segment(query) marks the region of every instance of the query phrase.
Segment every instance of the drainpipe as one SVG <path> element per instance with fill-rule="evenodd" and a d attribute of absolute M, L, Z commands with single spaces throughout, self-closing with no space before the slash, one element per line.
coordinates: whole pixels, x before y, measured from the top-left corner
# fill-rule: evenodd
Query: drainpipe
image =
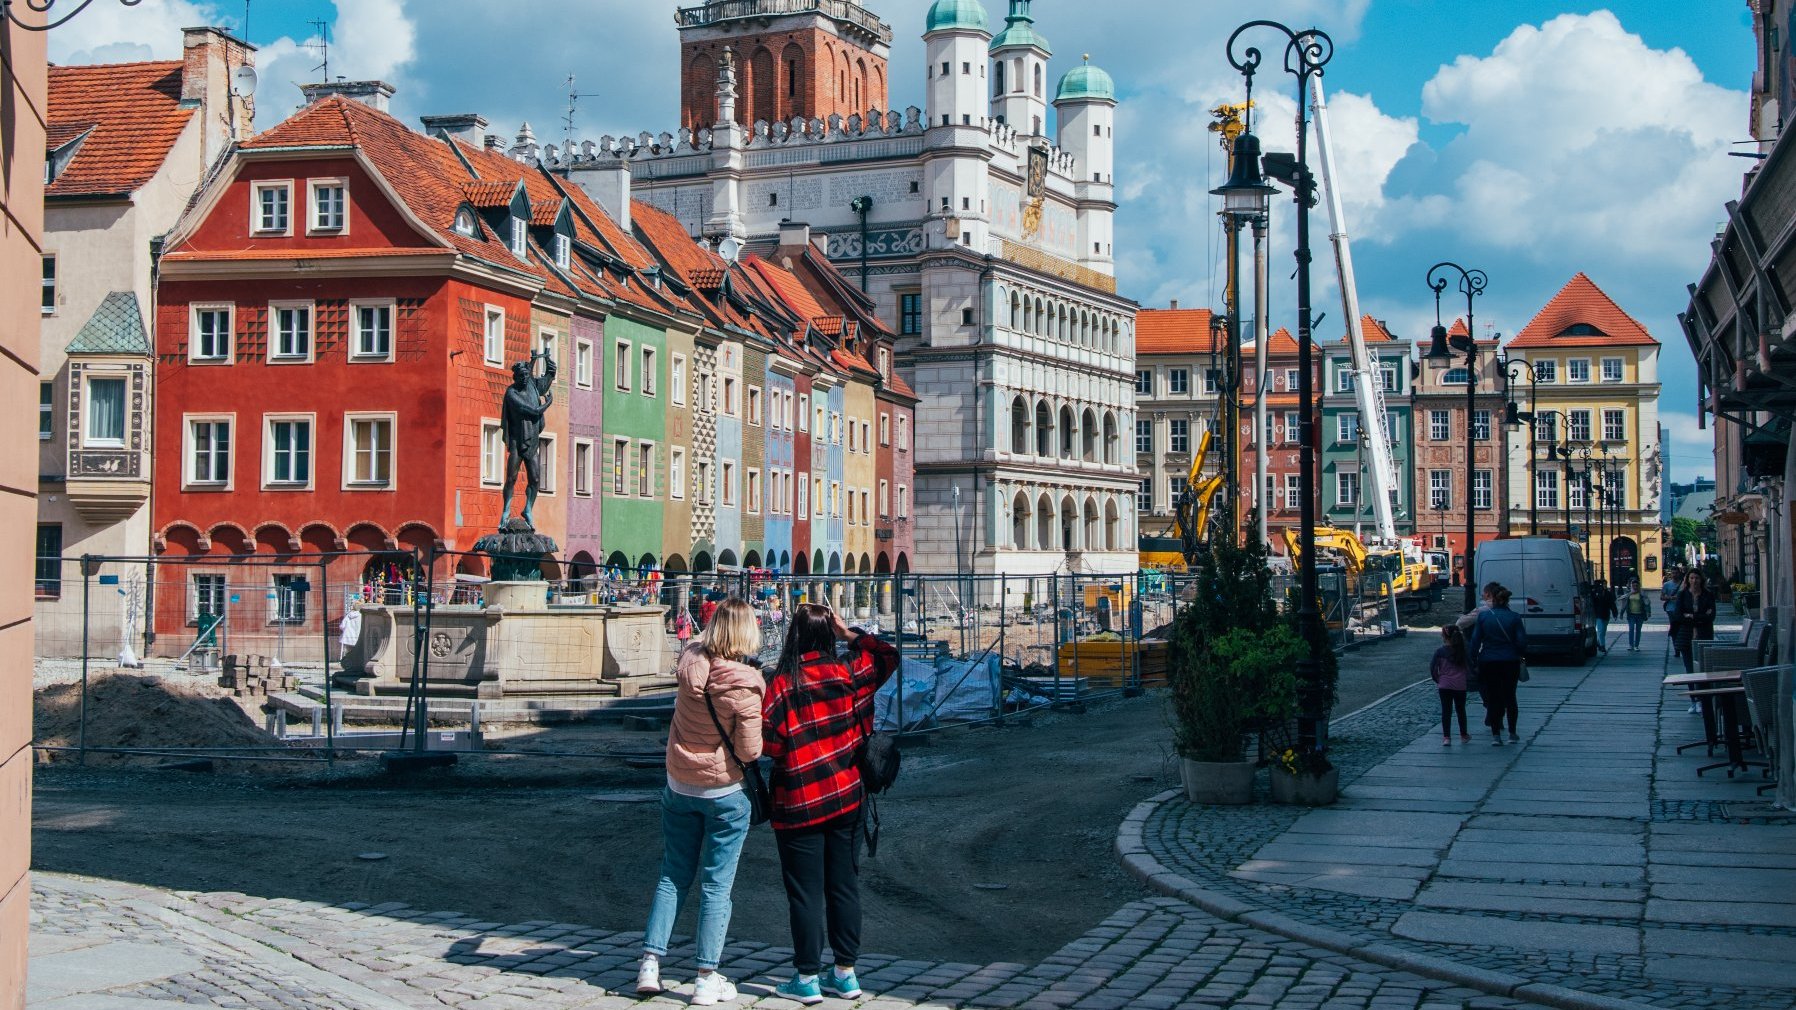
<path fill-rule="evenodd" d="M 863 195 L 855 198 L 850 205 L 850 209 L 858 215 L 860 239 L 860 282 L 863 294 L 868 292 L 868 216 L 874 202 L 870 196 Z"/>

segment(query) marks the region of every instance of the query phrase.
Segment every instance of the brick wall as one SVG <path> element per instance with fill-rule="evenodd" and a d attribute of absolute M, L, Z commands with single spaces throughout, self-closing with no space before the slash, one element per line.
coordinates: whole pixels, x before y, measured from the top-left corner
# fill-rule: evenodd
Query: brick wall
<path fill-rule="evenodd" d="M 787 121 L 797 116 L 826 119 L 832 115 L 865 115 L 869 109 L 888 109 L 887 60 L 822 28 L 809 27 L 792 30 L 746 34 L 727 39 L 683 42 L 681 56 L 681 125 L 695 130 L 716 125 L 718 68 L 726 46 L 735 53 L 738 85 L 737 122 L 749 127 L 758 120 Z"/>

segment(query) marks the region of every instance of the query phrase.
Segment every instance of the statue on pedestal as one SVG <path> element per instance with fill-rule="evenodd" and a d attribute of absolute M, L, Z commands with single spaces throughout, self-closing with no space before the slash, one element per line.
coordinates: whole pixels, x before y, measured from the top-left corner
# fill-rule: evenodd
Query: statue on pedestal
<path fill-rule="evenodd" d="M 556 362 L 539 350 L 528 360 L 513 364 L 513 382 L 504 395 L 501 416 L 501 429 L 507 452 L 500 528 L 504 531 L 509 521 L 515 484 L 520 466 L 526 471 L 526 501 L 521 514 L 525 525 L 534 531 L 533 509 L 540 487 L 539 441 L 545 424 L 545 415 L 553 401 L 552 385 L 556 375 Z M 544 375 L 534 375 L 534 363 L 539 357 L 545 360 Z"/>

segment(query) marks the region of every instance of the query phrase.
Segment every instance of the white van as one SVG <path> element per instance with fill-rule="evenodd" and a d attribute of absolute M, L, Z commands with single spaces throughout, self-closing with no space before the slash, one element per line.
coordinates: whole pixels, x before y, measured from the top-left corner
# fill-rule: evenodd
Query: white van
<path fill-rule="evenodd" d="M 1538 536 L 1494 540 L 1477 546 L 1474 576 L 1479 587 L 1495 581 L 1511 591 L 1510 609 L 1521 617 L 1528 635 L 1528 657 L 1558 656 L 1580 664 L 1598 650 L 1585 560 L 1580 548 L 1570 541 Z"/>

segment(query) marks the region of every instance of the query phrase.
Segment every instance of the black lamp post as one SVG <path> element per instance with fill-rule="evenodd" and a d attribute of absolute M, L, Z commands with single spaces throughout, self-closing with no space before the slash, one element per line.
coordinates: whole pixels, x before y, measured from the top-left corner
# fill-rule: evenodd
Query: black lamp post
<path fill-rule="evenodd" d="M 1506 397 L 1504 423 L 1506 427 L 1515 428 L 1526 422 L 1530 424 L 1528 493 L 1530 497 L 1530 535 L 1539 534 L 1538 495 L 1536 489 L 1538 456 L 1535 432 L 1532 425 L 1532 411 L 1535 405 L 1536 374 L 1531 362 L 1504 360 L 1501 365 L 1505 379 L 1505 393 Z M 1530 393 L 1530 412 L 1520 411 L 1512 395 L 1518 368 L 1524 371 L 1529 381 Z"/>
<path fill-rule="evenodd" d="M 1484 292 L 1489 278 L 1480 270 L 1469 270 L 1451 262 L 1441 262 L 1430 268 L 1426 281 L 1436 297 L 1437 322 L 1431 334 L 1431 347 L 1427 357 L 1433 360 L 1451 360 L 1453 350 L 1464 350 L 1466 357 L 1466 442 L 1467 450 L 1465 478 L 1465 579 L 1464 605 L 1466 613 L 1475 610 L 1477 603 L 1474 582 L 1475 511 L 1472 507 L 1475 456 L 1474 417 L 1477 380 L 1477 345 L 1475 337 L 1474 298 Z M 1458 289 L 1466 298 L 1467 335 L 1463 337 L 1450 337 L 1440 318 L 1440 298 L 1448 286 L 1454 272 L 1458 274 Z"/>
<path fill-rule="evenodd" d="M 1263 30 L 1283 37 L 1283 69 L 1297 79 L 1296 155 L 1271 154 L 1262 158 L 1265 173 L 1293 188 L 1296 207 L 1296 258 L 1299 359 L 1300 439 L 1299 624 L 1309 648 L 1299 667 L 1299 747 L 1315 750 L 1326 747 L 1326 714 L 1320 651 L 1328 647 L 1319 607 L 1315 541 L 1315 480 L 1316 408 L 1313 392 L 1314 347 L 1311 296 L 1311 261 L 1309 211 L 1316 201 L 1316 182 L 1307 161 L 1309 90 L 1311 78 L 1320 76 L 1333 54 L 1332 39 L 1319 29 L 1293 30 L 1272 20 L 1254 20 L 1241 25 L 1229 38 L 1225 49 L 1230 63 L 1245 78 L 1249 111 L 1253 79 L 1264 58 L 1258 46 L 1237 46 L 1248 31 Z"/>

